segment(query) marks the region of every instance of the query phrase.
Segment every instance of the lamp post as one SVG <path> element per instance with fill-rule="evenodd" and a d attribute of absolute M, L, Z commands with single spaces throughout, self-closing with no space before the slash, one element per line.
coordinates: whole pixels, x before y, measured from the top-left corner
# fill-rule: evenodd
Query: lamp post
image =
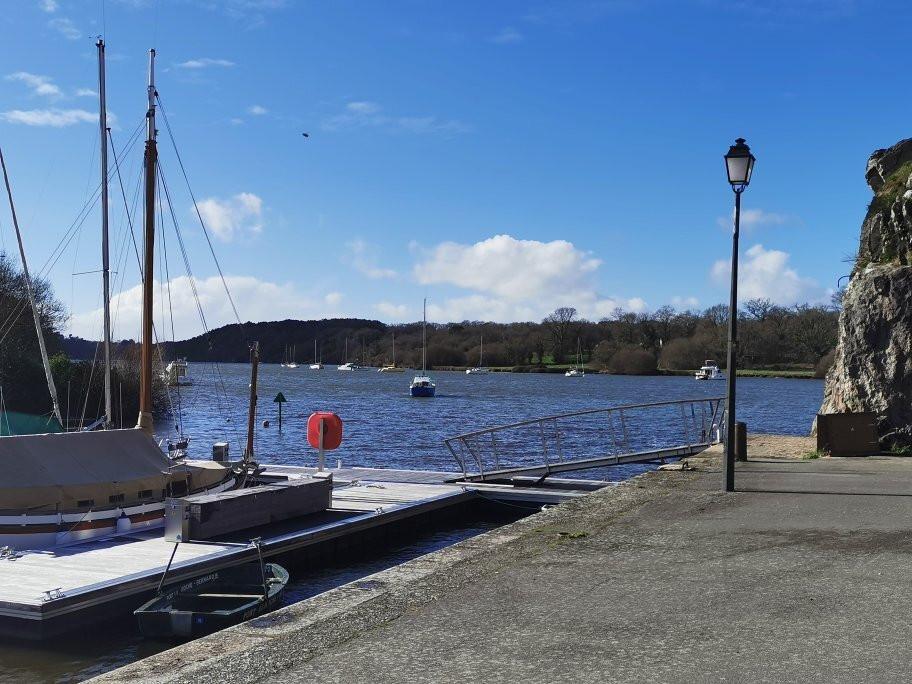
<path fill-rule="evenodd" d="M 726 163 L 728 179 L 735 194 L 735 209 L 732 248 L 732 253 L 727 370 L 726 421 L 724 468 L 724 491 L 734 491 L 735 451 L 735 436 L 736 414 L 735 410 L 736 396 L 737 309 L 737 293 L 738 249 L 741 194 L 749 184 L 755 160 L 743 138 L 739 138 L 724 157 Z"/>

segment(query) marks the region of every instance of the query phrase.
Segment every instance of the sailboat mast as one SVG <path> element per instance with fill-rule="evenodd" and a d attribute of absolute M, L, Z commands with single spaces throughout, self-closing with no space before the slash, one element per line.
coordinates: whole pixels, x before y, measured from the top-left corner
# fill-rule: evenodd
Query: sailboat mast
<path fill-rule="evenodd" d="M 155 206 L 155 172 L 157 160 L 155 113 L 154 59 L 156 50 L 150 49 L 148 93 L 149 107 L 147 114 L 147 138 L 144 157 L 145 175 L 145 226 L 143 288 L 142 337 L 140 391 L 140 406 L 137 427 L 150 434 L 152 433 L 152 327 L 153 297 Z"/>
<path fill-rule="evenodd" d="M 424 375 L 426 372 L 426 297 L 423 301 L 423 320 L 422 343 L 422 371 Z"/>
<path fill-rule="evenodd" d="M 251 349 L 251 377 L 249 401 L 248 424 L 246 440 L 246 449 L 244 455 L 245 462 L 252 460 L 254 455 L 254 430 L 256 410 L 257 394 L 257 382 L 259 355 L 258 354 L 258 342 L 253 342 Z"/>
<path fill-rule="evenodd" d="M 27 293 L 32 310 L 34 318 L 42 360 L 52 401 L 54 414 L 62 426 L 63 422 L 55 385 L 51 371 L 40 320 L 40 316 L 35 300 L 28 269 L 22 239 L 16 214 L 6 167 L 1 150 L 0 151 L 0 162 L 9 199 L 10 207 L 18 243 Z"/>
<path fill-rule="evenodd" d="M 105 43 L 100 38 L 96 44 L 98 49 L 100 106 L 99 123 L 100 128 L 101 194 L 102 230 L 103 301 L 104 309 L 104 385 L 105 407 L 104 426 L 109 426 L 113 422 L 111 376 L 111 364 L 110 283 L 109 252 L 108 177 L 106 104 L 105 77 Z"/>

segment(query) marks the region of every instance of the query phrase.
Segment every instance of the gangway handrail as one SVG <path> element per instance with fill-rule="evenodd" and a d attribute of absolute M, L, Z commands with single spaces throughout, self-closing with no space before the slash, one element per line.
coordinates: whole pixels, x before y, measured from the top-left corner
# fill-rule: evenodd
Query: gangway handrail
<path fill-rule="evenodd" d="M 546 477 L 553 472 L 600 467 L 613 464 L 649 461 L 665 458 L 669 454 L 683 456 L 695 454 L 722 440 L 724 428 L 724 397 L 701 397 L 639 404 L 629 404 L 556 414 L 468 432 L 444 440 L 465 478 L 477 480 L 512 473 L 546 473 L 541 477 Z M 674 411 L 677 417 L 662 425 L 648 421 L 651 432 L 631 436 L 631 421 L 638 421 L 635 411 L 657 411 L 670 406 L 680 406 L 680 412 Z M 529 426 L 538 426 L 533 446 L 511 444 L 510 439 L 496 438 L 512 430 L 527 441 L 531 438 L 521 430 Z M 576 427 L 579 440 L 578 448 L 596 451 L 598 455 L 583 457 L 565 451 Z M 679 443 L 657 445 L 656 436 L 670 431 L 677 433 L 668 438 L 668 442 L 681 438 Z M 596 414 L 607 414 L 607 424 L 586 425 L 586 419 Z M 510 450 L 521 463 L 509 466 L 504 460 Z M 605 430 L 602 442 L 593 444 L 590 435 Z M 620 420 L 622 434 L 618 434 L 613 416 L 616 412 Z M 538 462 L 530 462 L 530 454 L 539 453 Z M 470 460 L 477 468 L 477 472 L 469 472 Z M 480 440 L 488 435 L 491 440 Z"/>
<path fill-rule="evenodd" d="M 702 397 L 696 398 L 664 401 L 606 407 L 552 415 L 483 429 L 458 435 L 444 439 L 445 442 L 453 440 L 475 436 L 497 430 L 519 427 L 544 421 L 590 414 L 658 406 L 719 401 L 724 401 L 725 397 Z"/>

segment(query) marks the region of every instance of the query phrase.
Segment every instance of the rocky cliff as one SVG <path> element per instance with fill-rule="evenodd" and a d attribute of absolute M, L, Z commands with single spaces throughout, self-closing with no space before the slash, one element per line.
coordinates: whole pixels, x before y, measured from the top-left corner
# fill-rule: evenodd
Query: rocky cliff
<path fill-rule="evenodd" d="M 876 151 L 867 162 L 866 179 L 874 194 L 862 227 L 858 253 L 849 283 L 845 291 L 839 325 L 839 338 L 834 363 L 827 376 L 821 413 L 856 412 L 873 412 L 878 414 L 878 432 L 882 448 L 892 450 L 912 447 L 912 265 L 912 139 L 906 139 L 888 149 Z"/>

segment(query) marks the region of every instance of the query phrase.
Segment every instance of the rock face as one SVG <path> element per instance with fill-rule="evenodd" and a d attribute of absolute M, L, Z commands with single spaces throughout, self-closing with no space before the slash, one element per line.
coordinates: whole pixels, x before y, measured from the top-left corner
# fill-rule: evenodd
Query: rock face
<path fill-rule="evenodd" d="M 888 149 L 876 151 L 868 161 L 866 178 L 875 195 L 863 224 L 858 254 L 851 278 L 845 292 L 839 324 L 839 339 L 833 366 L 827 376 L 821 413 L 856 412 L 873 412 L 878 414 L 878 432 L 882 448 L 889 450 L 912 446 L 912 265 L 912 166 L 912 139 L 907 139 Z"/>

